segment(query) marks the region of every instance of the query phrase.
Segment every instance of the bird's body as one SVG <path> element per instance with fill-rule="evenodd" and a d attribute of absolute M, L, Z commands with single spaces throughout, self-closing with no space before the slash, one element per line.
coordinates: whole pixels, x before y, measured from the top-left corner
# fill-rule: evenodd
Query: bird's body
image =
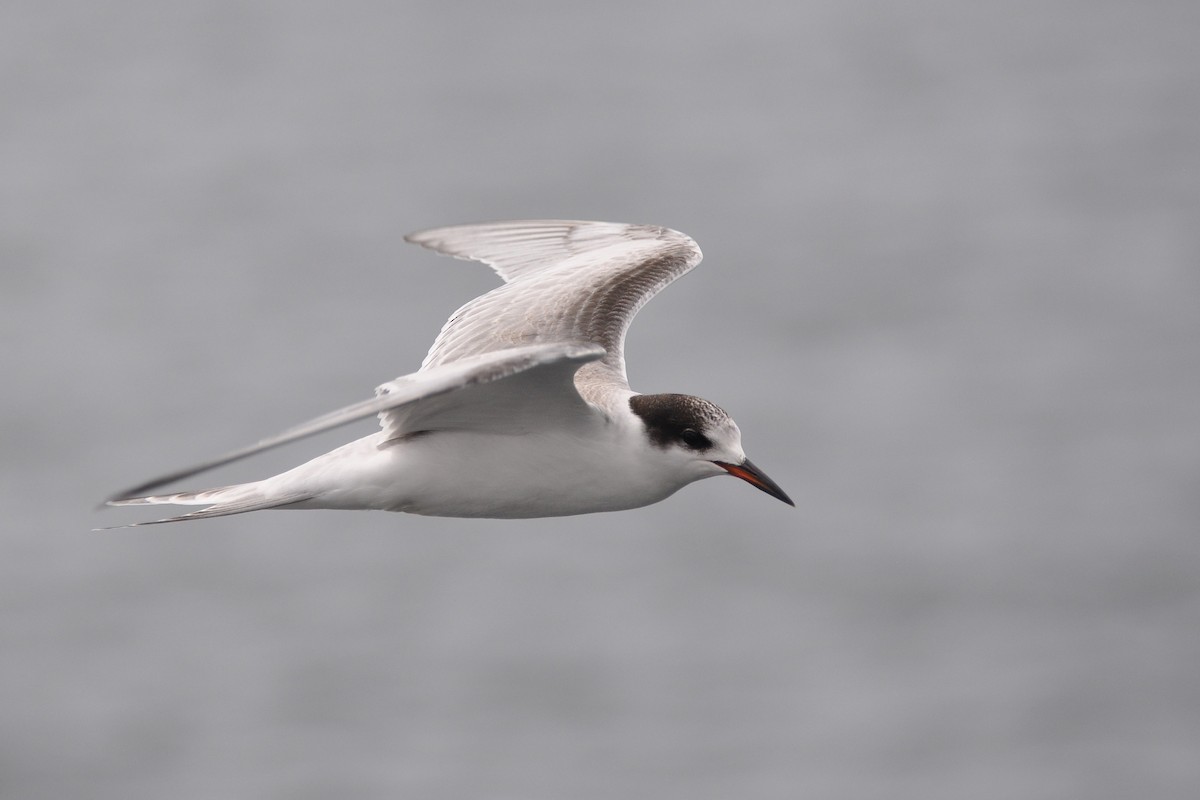
<path fill-rule="evenodd" d="M 300 508 L 382 509 L 433 516 L 519 518 L 570 515 L 632 508 L 657 502 L 680 488 L 652 455 L 633 446 L 641 432 L 622 422 L 597 422 L 604 427 L 585 432 L 553 430 L 521 435 L 494 435 L 469 431 L 450 431 L 418 436 L 393 444 L 383 444 L 381 432 L 366 436 L 267 481 L 283 496 L 296 491 L 316 493 L 313 499 L 295 504 Z"/>
<path fill-rule="evenodd" d="M 715 404 L 685 395 L 640 395 L 629 388 L 624 371 L 623 337 L 633 315 L 656 292 L 700 261 L 700 251 L 687 236 L 663 228 L 566 221 L 536 221 L 459 226 L 412 234 L 409 239 L 441 252 L 490 264 L 507 283 L 461 307 L 444 326 L 419 371 L 378 387 L 375 399 L 349 406 L 233 453 L 137 486 L 108 500 L 110 505 L 177 504 L 207 507 L 163 522 L 202 518 L 269 508 L 379 509 L 437 516 L 519 518 L 567 515 L 632 508 L 658 502 L 696 479 L 730 473 L 789 503 L 782 490 L 744 458 L 737 424 Z M 379 416 L 382 429 L 263 481 L 195 492 L 148 495 L 148 491 L 259 451 L 374 414 Z"/>

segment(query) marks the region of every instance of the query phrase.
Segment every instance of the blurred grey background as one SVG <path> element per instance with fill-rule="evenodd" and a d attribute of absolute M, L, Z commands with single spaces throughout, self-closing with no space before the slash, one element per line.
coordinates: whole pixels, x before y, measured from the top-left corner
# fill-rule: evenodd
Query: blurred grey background
<path fill-rule="evenodd" d="M 6 798 L 421 797 L 558 798 L 1192 798 L 1200 784 L 1200 64 L 1200 5 L 1190 2 L 744 3 L 17 2 L 0 11 L 0 323 L 3 327 L 3 557 L 0 561 L 0 795 Z M 519 522 L 441 520 L 374 513 L 263 513 L 171 527 L 92 533 L 139 515 L 92 508 L 108 492 L 369 395 L 374 385 L 415 368 L 448 313 L 497 282 L 488 270 L 405 246 L 404 232 L 454 222 L 548 216 L 668 224 L 697 238 L 706 263 L 649 305 L 629 336 L 631 382 L 642 391 L 693 391 L 728 407 L 741 423 L 749 453 L 798 500 L 794 511 L 733 480 L 705 481 L 652 508 L 609 515 Z M 213 483 L 267 474 L 371 429 L 369 423 L 211 477 Z"/>

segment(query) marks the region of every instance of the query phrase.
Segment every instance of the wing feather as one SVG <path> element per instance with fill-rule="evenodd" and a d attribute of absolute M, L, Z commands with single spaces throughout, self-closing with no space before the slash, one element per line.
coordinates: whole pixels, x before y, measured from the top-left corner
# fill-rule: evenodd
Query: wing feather
<path fill-rule="evenodd" d="M 506 283 L 460 308 L 445 324 L 421 367 L 429 369 L 485 352 L 539 342 L 571 341 L 596 343 L 605 349 L 604 358 L 579 370 L 575 381 L 583 398 L 600 405 L 613 390 L 628 390 L 623 353 L 625 334 L 634 315 L 656 293 L 700 262 L 702 254 L 695 242 L 683 234 L 663 227 L 586 221 L 546 220 L 502 222 L 446 227 L 411 234 L 405 239 L 453 257 L 487 263 Z"/>
<path fill-rule="evenodd" d="M 495 383 L 542 368 L 563 367 L 570 374 L 582 364 L 600 358 L 604 351 L 599 346 L 570 343 L 555 343 L 513 348 L 462 359 L 456 362 L 399 378 L 384 385 L 375 398 L 359 402 L 320 416 L 255 443 L 198 464 L 163 475 L 113 495 L 105 502 L 116 503 L 152 493 L 155 489 L 273 448 L 377 414 L 381 415 L 386 433 L 389 425 L 388 415 L 404 411 L 417 414 L 419 419 L 428 425 L 470 424 L 470 417 L 459 414 L 452 420 L 439 420 L 438 412 L 444 408 L 449 415 L 457 410 L 459 403 L 441 404 L 438 399 L 477 386 Z M 581 402 L 573 390 L 556 399 L 566 402 Z M 394 435 L 400 435 L 405 431 L 402 421 L 391 422 Z"/>

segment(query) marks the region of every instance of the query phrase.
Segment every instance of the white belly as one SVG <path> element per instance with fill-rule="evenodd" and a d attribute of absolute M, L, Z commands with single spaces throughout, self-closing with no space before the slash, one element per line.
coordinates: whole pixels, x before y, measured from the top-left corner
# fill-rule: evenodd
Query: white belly
<path fill-rule="evenodd" d="M 665 480 L 673 472 L 657 468 L 656 458 L 635 446 L 642 442 L 616 435 L 583 437 L 560 431 L 530 435 L 498 435 L 450 431 L 427 433 L 379 447 L 383 435 L 377 433 L 351 443 L 272 479 L 282 488 L 301 487 L 315 491 L 316 497 L 296 507 L 392 510 L 434 516 L 517 518 L 569 515 L 640 507 L 664 499 L 690 481 Z"/>

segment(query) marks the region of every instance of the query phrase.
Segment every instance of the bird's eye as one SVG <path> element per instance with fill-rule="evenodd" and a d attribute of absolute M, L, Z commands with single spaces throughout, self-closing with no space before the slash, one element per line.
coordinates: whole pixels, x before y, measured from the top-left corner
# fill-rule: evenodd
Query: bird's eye
<path fill-rule="evenodd" d="M 688 447 L 692 449 L 701 450 L 709 448 L 711 444 L 710 440 L 705 436 L 696 430 L 691 428 L 686 428 L 680 434 L 681 441 Z"/>

